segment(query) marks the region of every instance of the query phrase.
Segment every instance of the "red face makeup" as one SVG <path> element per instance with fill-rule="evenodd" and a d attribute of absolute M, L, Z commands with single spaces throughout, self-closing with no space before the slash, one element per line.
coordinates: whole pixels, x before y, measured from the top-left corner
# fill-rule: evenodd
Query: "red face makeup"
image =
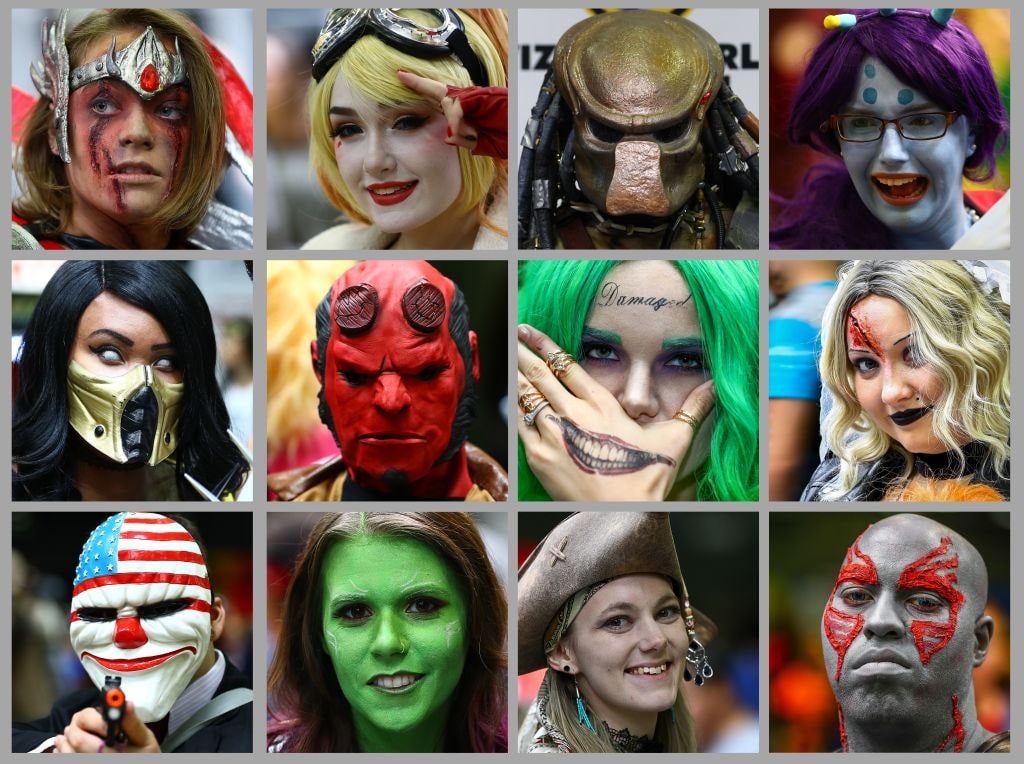
<path fill-rule="evenodd" d="M 838 610 L 833 606 L 836 591 L 841 584 L 848 582 L 860 585 L 877 585 L 877 573 L 873 560 L 859 550 L 860 535 L 847 552 L 846 559 L 831 594 L 823 618 L 824 633 L 838 656 L 835 679 L 839 680 L 846 652 L 863 627 L 864 619 L 863 615 L 846 613 Z"/>
<path fill-rule="evenodd" d="M 852 349 L 863 349 L 868 350 L 882 358 L 883 353 L 871 330 L 870 325 L 863 315 L 859 315 L 855 307 L 849 312 L 847 324 L 847 335 L 848 347 Z"/>
<path fill-rule="evenodd" d="M 324 371 L 324 392 L 349 472 L 360 484 L 389 493 L 402 489 L 426 477 L 444 453 L 450 441 L 454 416 L 465 386 L 466 366 L 448 330 L 448 319 L 454 293 L 453 284 L 426 262 L 365 262 L 351 268 L 335 284 L 332 291 L 331 338 L 327 347 Z"/>
<path fill-rule="evenodd" d="M 951 572 L 959 566 L 958 554 L 954 553 L 946 559 L 939 559 L 948 555 L 951 542 L 950 537 L 943 537 L 939 545 L 905 568 L 899 578 L 898 587 L 902 589 L 921 589 L 932 592 L 949 602 L 949 620 L 944 623 L 921 620 L 912 621 L 910 626 L 922 663 L 927 665 L 932 655 L 946 646 L 955 632 L 958 612 L 964 601 L 964 595 L 952 586 L 957 580 L 956 572 Z"/>
<path fill-rule="evenodd" d="M 111 79 L 104 79 L 73 91 L 70 97 L 69 122 L 72 161 L 66 170 L 74 201 L 74 214 L 131 225 L 144 222 L 160 209 L 178 185 L 191 130 L 190 92 L 182 85 L 172 87 L 145 101 L 125 83 Z"/>
<path fill-rule="evenodd" d="M 955 694 L 952 698 L 952 719 L 953 725 L 949 732 L 935 751 L 942 752 L 952 743 L 954 753 L 962 753 L 965 734 L 962 722 L 962 715 L 959 706 L 959 699 Z"/>

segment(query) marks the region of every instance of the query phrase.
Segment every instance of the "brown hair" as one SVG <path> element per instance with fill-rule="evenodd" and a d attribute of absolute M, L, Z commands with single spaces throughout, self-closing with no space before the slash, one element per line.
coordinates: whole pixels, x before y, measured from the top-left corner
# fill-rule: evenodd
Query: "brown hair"
<path fill-rule="evenodd" d="M 335 671 L 323 643 L 322 588 L 321 577 L 324 560 L 329 550 L 341 540 L 368 535 L 410 537 L 427 545 L 452 567 L 463 585 L 468 603 L 468 652 L 462 675 L 454 694 L 445 737 L 445 751 L 506 752 L 506 598 L 473 519 L 467 513 L 348 513 L 324 514 L 309 535 L 295 565 L 294 574 L 288 588 L 278 643 L 268 675 L 268 693 L 274 718 L 268 726 L 268 741 L 276 752 L 352 752 L 357 750 L 350 706 L 337 684 Z"/>
<path fill-rule="evenodd" d="M 65 40 L 72 68 L 82 64 L 86 51 L 98 41 L 128 30 L 142 31 L 150 25 L 163 40 L 177 38 L 187 71 L 192 103 L 191 134 L 184 165 L 179 172 L 180 183 L 165 205 L 154 215 L 153 222 L 171 231 L 190 231 L 198 225 L 219 185 L 225 154 L 224 103 L 213 63 L 205 47 L 199 30 L 181 13 L 159 9 L 112 9 L 93 12 L 67 34 Z M 15 212 L 33 222 L 48 221 L 52 233 L 64 232 L 71 221 L 72 201 L 63 161 L 50 150 L 49 133 L 52 123 L 52 103 L 41 97 L 25 119 L 18 159 L 15 164 L 21 195 L 14 203 Z"/>

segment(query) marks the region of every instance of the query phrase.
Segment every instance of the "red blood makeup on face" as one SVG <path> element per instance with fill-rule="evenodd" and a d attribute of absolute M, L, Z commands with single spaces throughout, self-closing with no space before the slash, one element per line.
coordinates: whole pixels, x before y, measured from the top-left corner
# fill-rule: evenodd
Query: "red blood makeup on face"
<path fill-rule="evenodd" d="M 450 440 L 455 413 L 465 385 L 466 366 L 447 328 L 454 291 L 453 284 L 425 262 L 363 262 L 348 270 L 332 287 L 331 332 L 324 365 L 324 397 L 329 406 L 347 468 L 358 482 L 380 490 L 395 491 L 424 478 L 438 462 Z"/>
<path fill-rule="evenodd" d="M 951 539 L 943 536 L 939 545 L 906 567 L 901 574 L 898 583 L 899 589 L 921 589 L 933 592 L 949 603 L 949 620 L 944 623 L 922 620 L 913 620 L 910 626 L 922 663 L 926 666 L 932 656 L 947 645 L 955 632 L 958 612 L 964 601 L 964 595 L 952 586 L 957 580 L 956 572 L 951 572 L 959 566 L 958 554 L 954 553 L 946 559 L 941 559 L 950 553 Z"/>
<path fill-rule="evenodd" d="M 70 95 L 68 124 L 71 162 L 64 168 L 73 199 L 71 232 L 98 231 L 110 224 L 134 225 L 146 222 L 161 209 L 180 183 L 191 132 L 190 92 L 186 85 L 175 85 L 144 99 L 120 79 L 106 78 L 74 90 Z M 86 50 L 83 60 L 92 60 L 106 53 L 110 43 L 109 38 Z M 118 30 L 116 36 L 119 46 L 129 45 L 138 35 L 132 30 Z"/>
<path fill-rule="evenodd" d="M 936 749 L 937 752 L 943 752 L 949 744 L 953 744 L 953 752 L 962 753 L 965 734 L 962 722 L 962 716 L 959 706 L 959 697 L 953 694 L 952 699 L 952 719 L 953 725 L 949 732 Z"/>
<path fill-rule="evenodd" d="M 872 559 L 859 550 L 859 542 L 863 532 L 847 551 L 846 559 L 831 593 L 823 618 L 823 624 L 826 636 L 837 655 L 837 665 L 834 680 L 839 681 L 846 652 L 863 628 L 865 618 L 861 615 L 845 613 L 832 606 L 835 594 L 841 584 L 849 582 L 854 584 L 869 585 L 877 584 L 877 572 Z"/>
<path fill-rule="evenodd" d="M 847 338 L 849 349 L 866 349 L 873 353 L 881 359 L 884 355 L 871 330 L 870 324 L 854 308 L 849 312 L 847 324 Z"/>

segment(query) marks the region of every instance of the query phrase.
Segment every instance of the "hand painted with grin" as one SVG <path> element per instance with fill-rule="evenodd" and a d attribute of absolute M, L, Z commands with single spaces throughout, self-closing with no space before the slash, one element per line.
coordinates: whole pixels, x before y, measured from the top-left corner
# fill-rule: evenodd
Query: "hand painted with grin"
<path fill-rule="evenodd" d="M 524 324 L 519 327 L 518 366 L 518 395 L 541 393 L 550 405 L 539 412 L 531 426 L 518 417 L 518 431 L 530 466 L 554 500 L 664 500 L 673 487 L 681 465 L 695 438 L 697 427 L 674 418 L 642 425 L 628 415 L 615 397 L 577 363 L 573 363 L 559 381 L 542 359 L 561 350 L 551 339 L 536 329 Z M 692 415 L 698 426 L 710 413 L 714 404 L 714 384 L 710 379 L 694 389 L 683 402 L 682 410 Z"/>

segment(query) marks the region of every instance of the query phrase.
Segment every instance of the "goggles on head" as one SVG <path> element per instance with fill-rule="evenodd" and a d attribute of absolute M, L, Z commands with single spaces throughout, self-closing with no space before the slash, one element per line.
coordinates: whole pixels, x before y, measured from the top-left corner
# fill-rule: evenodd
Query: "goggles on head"
<path fill-rule="evenodd" d="M 385 8 L 365 9 L 334 9 L 330 11 L 312 51 L 312 75 L 318 83 L 356 41 L 367 34 L 372 34 L 393 48 L 418 57 L 429 58 L 452 56 L 467 70 L 474 85 L 484 87 L 489 84 L 486 69 L 471 47 L 462 21 L 455 12 L 448 8 L 422 10 L 436 17 L 439 23 L 435 27 L 425 26 Z"/>

